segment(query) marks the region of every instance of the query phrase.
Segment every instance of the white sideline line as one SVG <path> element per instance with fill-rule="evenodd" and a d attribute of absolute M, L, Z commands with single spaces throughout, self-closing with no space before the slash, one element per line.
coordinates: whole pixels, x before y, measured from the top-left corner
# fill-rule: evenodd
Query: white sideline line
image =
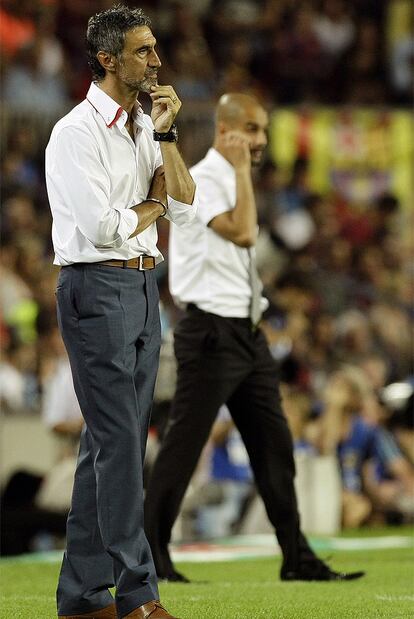
<path fill-rule="evenodd" d="M 413 539 L 402 536 L 384 536 L 386 537 L 364 538 L 331 538 L 330 542 L 333 549 L 344 550 L 369 550 L 393 548 L 406 548 L 413 547 Z"/>
<path fill-rule="evenodd" d="M 377 600 L 384 601 L 394 602 L 399 601 L 410 601 L 414 602 L 414 595 L 396 595 L 398 596 L 390 595 L 386 595 L 382 594 L 384 595 L 376 595 L 375 597 Z"/>
<path fill-rule="evenodd" d="M 281 553 L 273 535 L 250 535 L 248 536 L 237 536 L 224 540 L 209 543 L 175 544 L 172 548 L 173 561 L 194 562 L 227 561 L 237 559 L 243 559 L 267 556 L 274 556 Z M 332 551 L 337 550 L 346 551 L 377 550 L 407 548 L 413 547 L 413 540 L 406 536 L 382 536 L 373 538 L 333 538 L 315 539 L 313 545 L 317 551 Z"/>

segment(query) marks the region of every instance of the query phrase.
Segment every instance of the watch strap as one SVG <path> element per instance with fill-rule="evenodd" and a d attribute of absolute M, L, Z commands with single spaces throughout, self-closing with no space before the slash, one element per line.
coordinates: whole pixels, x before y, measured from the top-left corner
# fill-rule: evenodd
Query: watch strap
<path fill-rule="evenodd" d="M 168 132 L 157 132 L 154 128 L 153 134 L 153 138 L 155 141 L 176 142 L 178 141 L 178 130 L 176 125 L 174 124 L 173 123 Z"/>

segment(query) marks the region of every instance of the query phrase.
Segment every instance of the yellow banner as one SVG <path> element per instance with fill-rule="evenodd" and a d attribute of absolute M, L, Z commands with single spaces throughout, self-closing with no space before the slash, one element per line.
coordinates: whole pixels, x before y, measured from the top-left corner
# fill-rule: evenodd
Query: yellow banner
<path fill-rule="evenodd" d="M 294 110 L 280 109 L 272 114 L 270 136 L 270 150 L 273 158 L 280 168 L 288 173 L 297 156 L 307 158 L 309 162 L 309 183 L 312 190 L 318 192 L 325 192 L 331 189 L 335 189 L 349 200 L 361 203 L 368 203 L 386 191 L 394 193 L 405 207 L 413 207 L 413 182 L 414 118 L 410 112 L 401 110 L 393 111 L 358 109 L 312 109 Z"/>

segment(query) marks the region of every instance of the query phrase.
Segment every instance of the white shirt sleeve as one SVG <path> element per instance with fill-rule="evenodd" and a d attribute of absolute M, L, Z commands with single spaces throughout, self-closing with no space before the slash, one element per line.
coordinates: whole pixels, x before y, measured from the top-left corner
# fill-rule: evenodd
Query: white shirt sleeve
<path fill-rule="evenodd" d="M 220 179 L 216 179 L 212 176 L 208 175 L 199 175 L 201 176 L 196 176 L 195 181 L 197 185 L 199 196 L 199 207 L 197 212 L 197 216 L 203 224 L 207 226 L 212 219 L 218 215 L 228 211 L 232 209 L 234 205 L 230 204 L 228 195 L 226 192 L 224 184 Z"/>
<path fill-rule="evenodd" d="M 198 208 L 198 203 L 199 201 L 197 187 L 196 189 L 192 205 L 190 205 L 179 201 L 167 195 L 168 210 L 165 216 L 166 219 L 179 226 L 189 223 L 195 218 Z"/>
<path fill-rule="evenodd" d="M 110 178 L 101 160 L 98 146 L 93 136 L 82 128 L 73 126 L 63 128 L 55 138 L 55 147 L 50 153 L 48 181 L 54 187 L 59 203 L 68 210 L 76 225 L 85 237 L 96 247 L 120 247 L 134 231 L 138 224 L 138 217 L 136 212 L 122 204 L 116 205 L 110 205 Z"/>

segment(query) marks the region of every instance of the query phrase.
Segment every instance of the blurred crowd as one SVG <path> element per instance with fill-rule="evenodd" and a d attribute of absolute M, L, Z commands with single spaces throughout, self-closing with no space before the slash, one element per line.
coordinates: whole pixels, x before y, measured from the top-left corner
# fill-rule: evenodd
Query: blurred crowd
<path fill-rule="evenodd" d="M 174 84 L 184 100 L 209 101 L 226 91 L 251 90 L 271 105 L 302 103 L 349 103 L 361 105 L 396 104 L 409 106 L 412 101 L 412 81 L 411 72 L 414 54 L 413 34 L 410 28 L 410 0 L 195 0 L 188 2 L 177 0 L 144 0 L 137 3 L 151 16 L 157 36 L 159 52 L 163 62 L 162 81 Z M 14 106 L 28 110 L 38 107 L 48 110 L 67 101 L 83 99 L 89 82 L 89 72 L 83 51 L 84 36 L 88 16 L 114 3 L 109 0 L 3 0 L 0 12 L 0 21 L 3 97 Z"/>
<path fill-rule="evenodd" d="M 263 325 L 273 354 L 279 365 L 283 400 L 298 452 L 335 456 L 342 480 L 342 524 L 360 526 L 368 523 L 411 522 L 414 516 L 412 214 L 388 189 L 362 206 L 341 194 L 337 187 L 320 194 L 313 192 L 309 182 L 309 160 L 299 156 L 290 170 L 281 170 L 269 158 L 255 176 L 261 232 L 257 249 L 261 274 L 270 303 Z M 42 412 L 45 422 L 55 432 L 72 440 L 78 438 L 82 424 L 73 391 L 64 348 L 57 328 L 54 291 L 57 274 L 50 240 L 50 218 L 42 169 L 46 136 L 37 131 L 33 118 L 56 114 L 83 98 L 91 78 L 82 48 L 88 15 L 113 4 L 104 0 L 4 0 L 0 5 L 1 77 L 3 103 L 29 120 L 7 128 L 1 163 L 2 228 L 0 274 L 1 402 L 5 414 Z M 173 83 L 184 102 L 204 102 L 211 114 L 214 102 L 223 91 L 251 90 L 271 107 L 306 102 L 311 104 L 410 105 L 414 42 L 406 18 L 410 2 L 361 0 L 300 2 L 296 0 L 195 0 L 138 2 L 152 17 L 163 62 L 164 82 Z M 220 533 L 233 530 L 252 478 L 238 449 L 231 422 L 220 417 L 212 435 L 210 462 L 205 467 L 211 481 L 241 481 L 229 493 L 237 494 L 238 515 L 232 511 Z M 165 265 L 159 269 L 164 340 L 153 425 L 161 432 L 174 384 L 172 330 L 179 313 L 173 306 L 167 287 L 167 226 L 159 228 Z M 232 453 L 243 474 L 218 466 L 216 449 L 229 459 Z M 200 518 L 200 534 L 212 532 L 205 522 L 217 522 L 207 511 Z"/>

